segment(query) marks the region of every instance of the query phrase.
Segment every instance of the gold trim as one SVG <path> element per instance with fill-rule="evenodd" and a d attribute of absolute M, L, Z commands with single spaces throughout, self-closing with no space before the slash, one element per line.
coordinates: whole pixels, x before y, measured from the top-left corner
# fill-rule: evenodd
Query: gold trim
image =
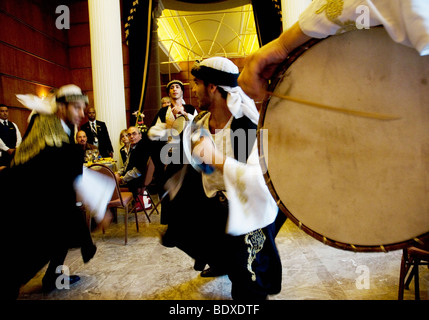
<path fill-rule="evenodd" d="M 34 116 L 36 117 L 28 135 L 23 140 L 21 144 L 17 149 L 11 166 L 20 165 L 25 163 L 32 159 L 48 146 L 51 147 L 61 147 L 65 143 L 70 143 L 69 138 L 65 132 L 60 121 L 56 115 L 40 115 L 42 114 Z"/>
<path fill-rule="evenodd" d="M 257 253 L 259 253 L 262 249 L 266 238 L 262 230 L 260 229 L 259 229 L 257 230 L 249 233 L 245 235 L 245 239 L 244 240 L 248 248 L 247 250 L 249 254 L 247 264 L 247 268 L 248 270 L 251 274 L 252 281 L 256 281 L 256 275 L 254 271 L 252 269 L 252 264 L 253 262 L 256 258 Z"/>
<path fill-rule="evenodd" d="M 355 21 L 349 20 L 343 22 L 338 18 L 342 15 L 344 8 L 344 0 L 327 0 L 325 5 L 324 5 L 315 12 L 316 14 L 320 14 L 324 12 L 328 20 L 335 24 L 341 28 L 336 32 L 336 35 L 340 34 L 357 29 Z"/>
<path fill-rule="evenodd" d="M 236 172 L 237 182 L 238 195 L 237 195 L 239 199 L 242 204 L 246 204 L 248 201 L 248 197 L 245 192 L 246 190 L 246 184 L 242 179 L 242 178 L 245 174 L 245 172 L 243 168 L 239 167 Z"/>

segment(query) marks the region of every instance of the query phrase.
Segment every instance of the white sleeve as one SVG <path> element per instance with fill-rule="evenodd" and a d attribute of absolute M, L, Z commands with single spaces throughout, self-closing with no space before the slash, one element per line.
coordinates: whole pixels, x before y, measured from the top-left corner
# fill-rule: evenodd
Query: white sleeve
<path fill-rule="evenodd" d="M 4 140 L 0 139 L 0 151 L 5 151 L 9 150 L 9 149 L 3 141 Z"/>
<path fill-rule="evenodd" d="M 224 181 L 228 199 L 229 209 L 227 228 L 226 233 L 233 235 L 241 235 L 264 227 L 272 223 L 277 216 L 278 208 L 265 182 L 259 160 L 256 144 L 250 155 L 246 164 L 240 162 L 232 158 L 228 157 L 225 162 L 224 167 Z"/>
<path fill-rule="evenodd" d="M 314 38 L 324 38 L 333 35 L 342 33 L 360 28 L 357 23 L 367 19 L 366 24 L 369 27 L 383 25 L 391 38 L 396 42 L 410 47 L 414 47 L 421 55 L 429 55 L 429 1 L 425 0 L 347 0 L 343 1 L 321 0 L 314 0 L 299 17 L 299 24 L 302 31 L 307 35 Z M 366 9 L 368 17 L 363 16 Z"/>
<path fill-rule="evenodd" d="M 156 141 L 165 140 L 165 136 L 166 138 L 168 134 L 167 126 L 166 128 L 166 123 L 164 123 L 158 118 L 156 124 L 149 129 L 148 132 L 148 136 L 150 140 Z"/>
<path fill-rule="evenodd" d="M 126 172 L 123 177 L 123 181 L 126 183 L 141 176 L 141 172 L 135 167 L 134 168 Z"/>
<path fill-rule="evenodd" d="M 355 21 L 358 16 L 355 9 L 361 5 L 365 4 L 366 0 L 350 0 L 340 1 L 318 0 L 313 0 L 309 6 L 302 12 L 299 18 L 299 24 L 302 31 L 307 35 L 314 38 L 325 38 L 329 36 L 344 32 L 356 26 Z"/>

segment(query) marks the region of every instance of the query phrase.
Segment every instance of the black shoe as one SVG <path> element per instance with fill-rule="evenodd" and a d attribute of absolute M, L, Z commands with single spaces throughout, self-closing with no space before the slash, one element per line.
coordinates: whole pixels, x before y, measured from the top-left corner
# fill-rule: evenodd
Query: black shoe
<path fill-rule="evenodd" d="M 168 230 L 168 228 L 166 232 L 162 237 L 162 241 L 161 242 L 163 246 L 171 248 L 176 246 L 174 239 L 174 238 Z"/>
<path fill-rule="evenodd" d="M 194 270 L 199 271 L 203 271 L 206 265 L 206 263 L 199 260 L 195 260 L 194 266 Z"/>
<path fill-rule="evenodd" d="M 68 277 L 69 285 L 71 285 L 79 281 L 80 281 L 80 277 L 77 275 L 71 275 Z"/>
<path fill-rule="evenodd" d="M 226 275 L 227 273 L 221 269 L 218 269 L 210 267 L 207 269 L 202 271 L 200 274 L 201 277 L 216 277 Z"/>
<path fill-rule="evenodd" d="M 94 256 L 97 250 L 97 247 L 93 244 L 91 245 L 82 247 L 81 250 L 82 257 L 84 262 L 85 263 L 89 262 Z"/>
<path fill-rule="evenodd" d="M 42 282 L 42 288 L 44 293 L 48 293 L 54 290 L 55 289 L 57 289 L 56 282 L 56 278 L 48 280 L 43 279 Z M 71 275 L 67 277 L 61 282 L 65 283 L 67 280 L 69 286 L 79 281 L 80 279 L 81 278 L 77 275 Z"/>

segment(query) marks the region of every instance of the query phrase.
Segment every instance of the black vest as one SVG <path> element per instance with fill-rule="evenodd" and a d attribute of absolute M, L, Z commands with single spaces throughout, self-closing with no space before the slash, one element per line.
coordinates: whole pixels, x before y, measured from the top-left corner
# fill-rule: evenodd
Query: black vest
<path fill-rule="evenodd" d="M 245 116 L 239 118 L 233 118 L 231 125 L 231 141 L 235 160 L 240 161 L 238 162 L 246 163 L 249 156 L 251 152 L 257 137 L 256 133 L 257 129 L 257 125 L 253 123 L 250 119 Z M 204 117 L 207 111 L 200 112 L 195 118 L 194 121 L 195 122 L 199 121 L 203 117 Z"/>
<path fill-rule="evenodd" d="M 169 107 L 164 107 L 160 109 L 155 117 L 152 122 L 151 126 L 153 126 L 156 124 L 158 117 L 164 124 L 166 121 L 166 115 L 168 108 Z M 192 115 L 194 114 L 196 109 L 191 105 L 187 104 L 183 105 L 185 112 Z"/>
<path fill-rule="evenodd" d="M 13 125 L 11 121 L 8 121 L 8 126 L 6 126 L 2 124 L 0 124 L 0 137 L 7 147 L 11 149 L 15 149 L 17 141 L 17 134 L 15 126 Z"/>

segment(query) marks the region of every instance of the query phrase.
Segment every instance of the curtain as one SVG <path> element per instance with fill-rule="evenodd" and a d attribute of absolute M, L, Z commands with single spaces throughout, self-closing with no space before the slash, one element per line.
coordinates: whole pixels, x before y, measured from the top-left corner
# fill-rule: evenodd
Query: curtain
<path fill-rule="evenodd" d="M 136 123 L 136 119 L 132 114 L 136 111 L 143 112 L 143 106 L 145 100 L 150 61 L 150 47 L 152 31 L 152 16 L 153 0 L 123 0 L 123 10 L 124 14 L 126 42 L 129 48 L 130 90 L 130 124 Z"/>
<path fill-rule="evenodd" d="M 282 23 L 282 19 L 281 0 L 252 0 L 252 4 L 253 8 L 257 34 L 258 34 L 259 45 L 262 46 L 275 39 L 281 34 L 283 30 Z"/>

